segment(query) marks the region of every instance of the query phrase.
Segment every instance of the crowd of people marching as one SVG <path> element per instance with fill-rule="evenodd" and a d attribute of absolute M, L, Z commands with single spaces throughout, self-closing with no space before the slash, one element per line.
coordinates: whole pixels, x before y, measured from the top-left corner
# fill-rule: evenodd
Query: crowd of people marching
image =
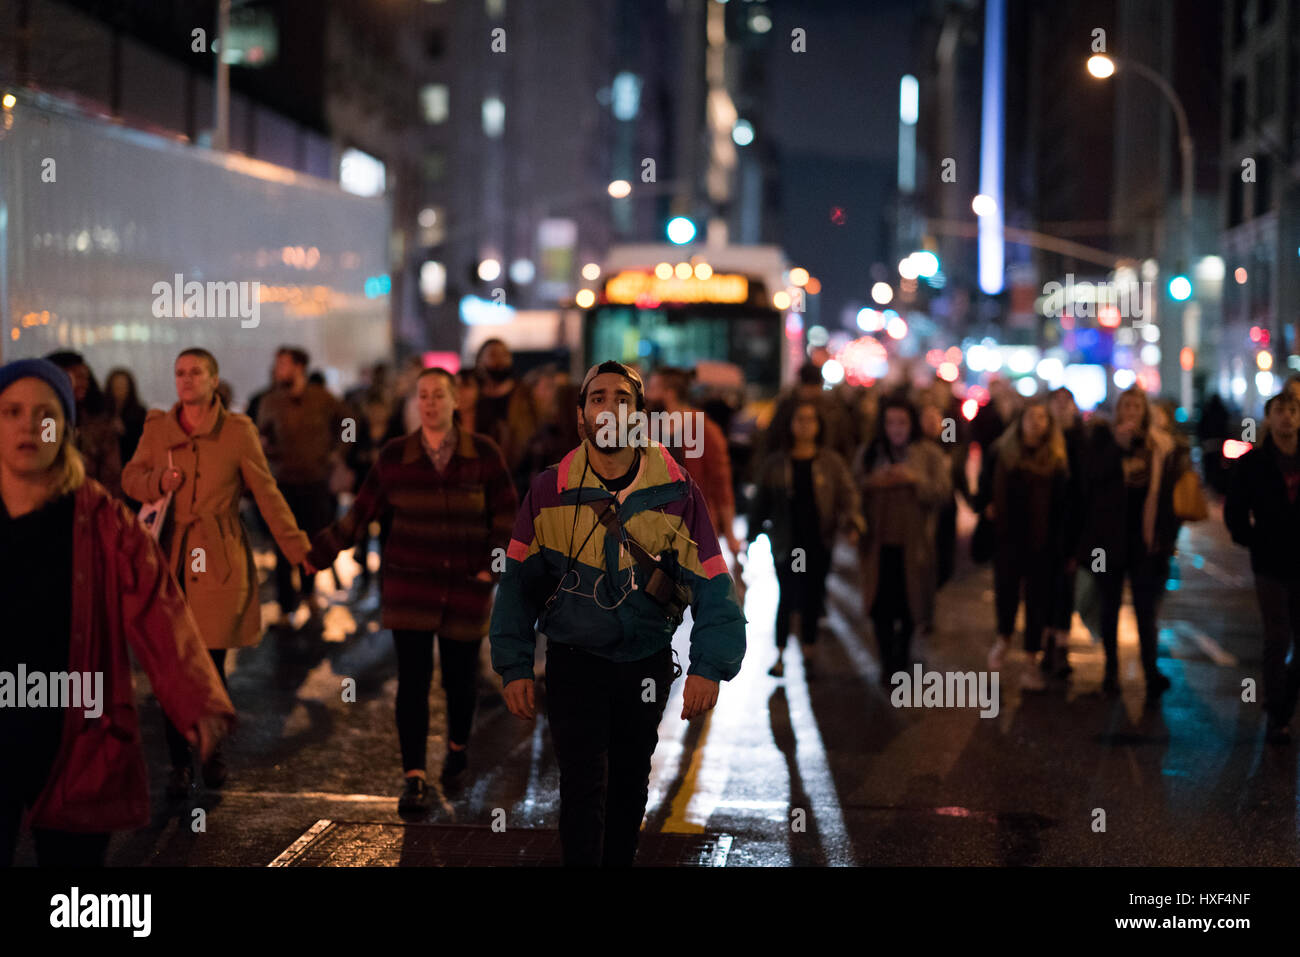
<path fill-rule="evenodd" d="M 175 359 L 176 403 L 166 410 L 142 407 L 129 369 L 112 369 L 102 390 L 82 356 L 68 351 L 0 366 L 0 604 L 23 643 L 3 646 L 0 671 L 104 672 L 107 705 L 97 721 L 75 710 L 0 708 L 0 864 L 10 862 L 22 821 L 31 826 L 42 863 L 103 863 L 110 831 L 144 825 L 148 803 L 127 646 L 147 673 L 166 718 L 170 799 L 186 798 L 197 782 L 219 789 L 228 777 L 221 744 L 236 718 L 224 679 L 227 654 L 264 637 L 254 542 L 274 541 L 279 628 L 323 613 L 314 580 L 350 548 L 360 568 L 358 596 L 379 576 L 381 626 L 392 631 L 399 671 L 396 710 L 404 814 L 429 810 L 426 746 L 436 643 L 450 735 L 441 775 L 450 785 L 468 769 L 480 649 L 486 637 L 512 713 L 532 719 L 534 629 L 547 635 L 547 703 L 561 777 L 561 827 L 566 863 L 630 864 L 666 690 L 644 698 L 646 674 L 670 684 L 681 671 L 669 645 L 688 605 L 694 618 L 683 717 L 709 710 L 745 655 L 742 558 L 759 535 L 768 536 L 779 589 L 771 676 L 783 677 L 786 642 L 795 634 L 812 675 L 835 547 L 841 535 L 856 551 L 863 620 L 871 620 L 883 684 L 916 661 L 914 638 L 945 627 L 935 600 L 956 569 L 959 500 L 977 515 L 970 557 L 993 566 L 994 604 L 987 657 L 990 670 L 1006 669 L 1023 605 L 1021 690 L 1040 691 L 1071 678 L 1068 638 L 1079 598 L 1106 654 L 1102 693 L 1119 694 L 1118 622 L 1126 580 L 1131 590 L 1148 701 L 1171 687 L 1157 665 L 1158 614 L 1182 523 L 1207 518 L 1206 498 L 1173 409 L 1134 387 L 1086 422 L 1066 388 L 1024 399 L 999 378 L 970 422 L 950 384 L 827 388 L 811 362 L 749 432 L 725 396 L 704 403 L 688 370 L 598 364 L 578 383 L 553 365 L 517 375 L 507 343 L 490 339 L 467 370 L 376 365 L 347 396 L 333 396 L 302 350 L 285 346 L 275 354 L 270 385 L 236 413 L 216 355 L 194 347 Z M 1233 540 L 1249 548 L 1265 627 L 1263 686 L 1269 741 L 1285 744 L 1300 688 L 1300 456 L 1300 376 L 1269 401 L 1257 443 L 1236 467 L 1223 512 Z M 697 455 L 670 429 L 660 445 L 630 447 L 596 440 L 598 414 L 623 407 L 704 423 Z M 250 534 L 241 507 L 262 527 Z"/>

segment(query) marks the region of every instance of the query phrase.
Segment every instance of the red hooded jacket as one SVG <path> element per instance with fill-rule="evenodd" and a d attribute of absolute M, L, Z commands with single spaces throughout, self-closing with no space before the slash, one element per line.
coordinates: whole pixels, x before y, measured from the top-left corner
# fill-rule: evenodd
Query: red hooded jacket
<path fill-rule="evenodd" d="M 191 729 L 202 715 L 225 716 L 232 722 L 236 714 L 204 645 L 192 615 L 160 549 L 134 516 L 97 482 L 89 479 L 75 492 L 72 569 L 73 573 L 69 671 L 103 672 L 102 712 L 98 718 L 87 718 L 82 707 L 66 708 L 61 745 L 47 781 L 28 814 L 28 826 L 79 832 L 100 832 L 143 827 L 149 820 L 148 780 L 140 738 L 128 644 L 145 670 L 166 716 L 181 730 Z"/>

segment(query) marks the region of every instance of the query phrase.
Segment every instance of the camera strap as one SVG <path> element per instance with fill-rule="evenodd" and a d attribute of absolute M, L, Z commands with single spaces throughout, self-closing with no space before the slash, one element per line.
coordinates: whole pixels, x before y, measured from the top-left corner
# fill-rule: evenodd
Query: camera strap
<path fill-rule="evenodd" d="M 663 571 L 659 560 L 653 556 L 634 538 L 627 532 L 618 517 L 613 498 L 585 503 L 592 509 L 601 525 L 611 534 L 615 534 L 622 543 L 626 544 L 637 568 L 643 577 L 642 590 L 661 603 L 669 602 L 673 596 L 673 580 Z"/>

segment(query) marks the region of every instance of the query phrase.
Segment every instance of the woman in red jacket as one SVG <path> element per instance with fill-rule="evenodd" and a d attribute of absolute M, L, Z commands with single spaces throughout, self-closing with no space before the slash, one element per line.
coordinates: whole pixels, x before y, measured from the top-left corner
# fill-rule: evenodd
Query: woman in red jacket
<path fill-rule="evenodd" d="M 132 515 L 97 482 L 87 479 L 70 431 L 75 422 L 75 403 L 67 374 L 46 360 L 22 360 L 0 367 L 0 608 L 4 608 L 6 640 L 0 643 L 0 866 L 10 865 L 23 819 L 33 829 L 38 863 L 56 866 L 103 866 L 111 830 L 140 828 L 148 822 L 148 781 L 138 729 L 127 644 L 144 668 L 164 712 L 207 757 L 234 720 L 234 711 L 200 639 L 191 613 L 157 546 Z"/>

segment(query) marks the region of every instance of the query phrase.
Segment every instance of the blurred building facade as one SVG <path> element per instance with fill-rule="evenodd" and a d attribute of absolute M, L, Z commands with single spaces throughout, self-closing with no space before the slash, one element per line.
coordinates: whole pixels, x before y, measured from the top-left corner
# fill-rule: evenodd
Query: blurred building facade
<path fill-rule="evenodd" d="M 672 214 L 692 216 L 703 231 L 711 219 L 754 241 L 771 234 L 772 163 L 762 157 L 762 45 L 750 22 L 726 24 L 737 15 L 705 0 L 561 0 L 545 5 L 514 0 L 351 0 L 248 0 L 233 9 L 229 149 L 337 182 L 350 161 L 388 198 L 392 212 L 388 292 L 399 351 L 458 351 L 465 337 L 462 303 L 468 299 L 537 311 L 571 304 L 584 263 L 598 261 L 614 242 L 663 241 L 663 225 Z M 0 80 L 65 96 L 113 120 L 207 145 L 213 124 L 217 0 L 121 0 L 15 0 L 0 13 Z M 737 103 L 759 122 L 755 146 L 740 160 L 720 148 L 720 132 Z M 632 185 L 626 199 L 610 195 L 615 179 Z"/>
<path fill-rule="evenodd" d="M 1224 65 L 1220 95 L 1225 107 L 1221 128 L 1221 240 L 1225 262 L 1223 348 L 1217 376 L 1218 389 L 1248 411 L 1258 412 L 1262 399 L 1280 387 L 1282 377 L 1300 370 L 1300 209 L 1300 11 L 1296 4 L 1274 0 L 1232 0 L 1224 5 L 1220 40 Z"/>
<path fill-rule="evenodd" d="M 978 193 L 985 19 L 989 4 L 978 0 L 935 0 L 927 8 L 915 53 L 921 92 L 918 155 L 925 157 L 927 175 L 919 180 L 918 199 L 948 279 L 947 297 L 971 296 L 974 309 L 947 308 L 952 335 L 991 336 L 1003 344 L 1031 345 L 1063 362 L 1104 365 L 1111 395 L 1131 380 L 1193 404 L 1217 382 L 1224 263 L 1219 253 L 1221 83 L 1220 6 L 1214 3 L 1176 3 L 1171 0 L 1090 0 L 1048 5 L 1021 0 L 1006 3 L 1003 216 L 1011 235 L 1006 243 L 1006 289 L 991 305 L 975 284 L 977 258 L 971 200 Z M 1123 62 L 1141 63 L 1166 79 L 1186 109 L 1194 151 L 1190 237 L 1181 212 L 1182 170 L 1176 113 L 1156 85 Z M 1096 300 L 1051 309 L 1048 292 L 1068 280 L 1077 285 L 1131 286 L 1138 316 L 1103 311 Z M 1117 74 L 1105 81 L 1089 75 L 1084 64 L 1095 52 L 1105 52 L 1120 64 Z M 1191 279 L 1193 294 L 1188 302 L 1175 302 L 1168 292 L 1169 279 L 1184 273 Z M 1194 342 L 1194 382 L 1180 369 L 1182 346 Z M 955 161 L 956 180 L 947 183 L 937 173 L 941 157 Z"/>

